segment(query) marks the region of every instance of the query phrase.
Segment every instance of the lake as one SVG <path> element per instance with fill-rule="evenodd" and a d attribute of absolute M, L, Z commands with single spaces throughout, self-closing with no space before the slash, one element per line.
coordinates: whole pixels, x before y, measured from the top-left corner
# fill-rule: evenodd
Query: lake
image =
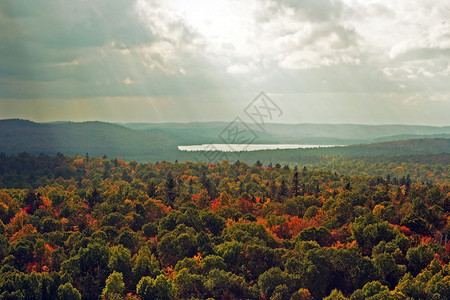
<path fill-rule="evenodd" d="M 213 151 L 230 152 L 251 151 L 266 150 L 289 149 L 301 149 L 312 148 L 331 147 L 335 147 L 340 145 L 315 145 L 293 144 L 204 144 L 200 145 L 178 146 L 178 149 L 182 151 Z"/>

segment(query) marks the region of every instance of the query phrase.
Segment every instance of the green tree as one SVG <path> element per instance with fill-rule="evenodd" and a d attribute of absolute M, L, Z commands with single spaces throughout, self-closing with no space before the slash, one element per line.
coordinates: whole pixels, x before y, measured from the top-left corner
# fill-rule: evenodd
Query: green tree
<path fill-rule="evenodd" d="M 156 279 L 149 277 L 142 277 L 138 284 L 136 289 L 137 295 L 141 297 L 144 300 L 167 300 L 174 299 L 176 295 L 176 292 L 171 281 L 167 280 L 164 275 L 157 275 Z"/>
<path fill-rule="evenodd" d="M 207 274 L 212 270 L 214 269 L 225 270 L 226 268 L 227 267 L 223 258 L 219 256 L 215 255 L 207 255 L 203 260 L 201 266 L 202 272 L 203 274 Z"/>
<path fill-rule="evenodd" d="M 110 249 L 110 256 L 108 264 L 109 269 L 112 271 L 120 272 L 122 274 L 127 278 L 130 276 L 131 270 L 131 252 L 122 245 L 118 245 L 111 248 Z"/>
<path fill-rule="evenodd" d="M 151 198 L 155 198 L 155 197 L 157 193 L 157 186 L 153 179 L 151 180 L 148 185 L 147 184 L 146 191 L 147 195 Z"/>
<path fill-rule="evenodd" d="M 382 279 L 382 282 L 388 285 L 389 287 L 394 288 L 397 284 L 399 279 L 405 274 L 406 268 L 402 268 L 398 266 L 395 262 L 394 258 L 390 254 L 386 253 L 381 253 L 383 254 L 376 255 L 374 259 L 374 265 L 377 270 L 379 275 Z"/>
<path fill-rule="evenodd" d="M 274 250 L 268 247 L 259 245 L 248 245 L 243 249 L 242 254 L 242 267 L 241 269 L 245 271 L 245 275 L 250 281 L 255 280 L 263 273 L 267 270 L 273 267 L 279 267 L 281 264 L 281 260 L 278 256 Z"/>
<path fill-rule="evenodd" d="M 152 237 L 156 236 L 158 232 L 158 228 L 155 223 L 151 222 L 146 224 L 142 227 L 142 230 L 145 236 L 148 237 Z"/>
<path fill-rule="evenodd" d="M 62 271 L 69 274 L 80 283 L 80 290 L 84 297 L 96 297 L 100 295 L 105 281 L 109 273 L 108 265 L 110 253 L 109 252 L 109 248 L 105 245 L 91 243 L 85 248 L 80 248 L 77 255 L 63 262 L 61 267 Z"/>
<path fill-rule="evenodd" d="M 378 281 L 374 281 L 368 283 L 361 289 L 356 290 L 352 295 L 350 299 L 353 300 L 376 299 L 394 299 L 389 292 L 389 291 L 388 287 L 384 286 L 379 282 Z"/>
<path fill-rule="evenodd" d="M 204 229 L 208 229 L 213 235 L 220 235 L 225 227 L 225 220 L 216 214 L 208 211 L 204 211 L 200 213 L 201 228 L 204 230 Z"/>
<path fill-rule="evenodd" d="M 325 300 L 344 300 L 348 299 L 342 293 L 342 292 L 336 289 L 334 289 L 330 294 L 330 295 L 322 299 Z"/>
<path fill-rule="evenodd" d="M 165 187 L 165 192 L 166 200 L 169 206 L 173 207 L 174 206 L 174 202 L 177 195 L 177 191 L 176 189 L 177 185 L 176 182 L 171 173 L 169 173 L 166 180 Z"/>
<path fill-rule="evenodd" d="M 73 287 L 71 283 L 66 283 L 64 284 L 59 286 L 57 290 L 57 294 L 58 300 L 79 300 L 81 299 L 81 295 L 80 293 L 77 289 Z"/>
<path fill-rule="evenodd" d="M 382 222 L 378 221 L 376 217 L 371 214 L 366 214 L 368 215 L 361 216 L 356 219 L 354 223 L 351 224 L 350 229 L 351 227 L 352 236 L 358 243 L 361 248 L 365 250 L 371 250 L 375 246 L 381 241 L 385 241 L 388 242 L 392 240 L 397 236 L 397 232 L 392 229 L 386 221 Z"/>
<path fill-rule="evenodd" d="M 147 246 L 143 246 L 139 251 L 133 258 L 133 264 L 132 273 L 133 285 L 135 286 L 139 281 L 143 277 L 149 277 L 154 278 L 162 273 L 159 268 L 159 264 L 155 257 L 148 248 Z"/>
<path fill-rule="evenodd" d="M 225 297 L 241 299 L 245 298 L 246 292 L 245 281 L 243 278 L 236 275 L 230 272 L 227 272 L 223 270 L 214 269 L 209 272 L 205 286 L 213 297 L 217 299 L 218 298 Z"/>
<path fill-rule="evenodd" d="M 176 289 L 178 298 L 186 299 L 197 298 L 201 298 L 205 296 L 207 292 L 205 287 L 206 279 L 204 276 L 196 274 L 192 274 L 185 268 L 178 271 L 174 279 L 174 285 Z"/>
<path fill-rule="evenodd" d="M 289 288 L 284 284 L 280 285 L 278 285 L 275 289 L 272 295 L 271 300 L 288 300 L 291 298 L 291 294 Z"/>
<path fill-rule="evenodd" d="M 315 241 L 320 244 L 323 244 L 323 242 L 326 237 L 329 233 L 329 232 L 326 228 L 322 227 L 318 228 L 314 227 L 310 227 L 301 231 L 297 236 L 294 241 L 296 242 L 301 241 Z"/>
<path fill-rule="evenodd" d="M 102 292 L 101 296 L 109 300 L 110 299 L 123 299 L 123 295 L 125 287 L 123 280 L 123 274 L 119 272 L 114 272 L 110 274 L 106 281 L 106 285 Z"/>
<path fill-rule="evenodd" d="M 223 259 L 226 264 L 230 269 L 239 267 L 239 264 L 238 264 L 240 257 L 241 252 L 244 247 L 245 246 L 241 243 L 236 241 L 233 241 L 229 242 L 225 242 L 217 246 L 215 249 L 218 255 L 223 258 Z"/>
<path fill-rule="evenodd" d="M 292 185 L 292 194 L 295 198 L 296 197 L 300 195 L 299 186 L 299 173 L 297 172 L 295 172 L 293 176 Z"/>
<path fill-rule="evenodd" d="M 432 248 L 424 244 L 422 244 L 417 247 L 409 249 L 406 255 L 408 262 L 408 269 L 413 275 L 417 275 L 421 270 L 428 266 L 428 264 L 432 261 L 434 256 L 434 252 Z"/>
<path fill-rule="evenodd" d="M 278 286 L 283 285 L 288 285 L 292 287 L 292 280 L 289 274 L 285 272 L 283 272 L 280 268 L 276 267 L 277 268 L 272 268 L 260 275 L 258 279 L 258 285 L 261 290 L 267 297 L 271 297 L 274 292 Z"/>

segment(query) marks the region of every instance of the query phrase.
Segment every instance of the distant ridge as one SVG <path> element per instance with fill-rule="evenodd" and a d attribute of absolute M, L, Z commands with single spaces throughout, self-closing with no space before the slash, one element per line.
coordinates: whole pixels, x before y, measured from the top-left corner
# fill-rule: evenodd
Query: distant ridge
<path fill-rule="evenodd" d="M 15 120 L 0 120 L 0 151 L 10 154 L 22 152 L 27 152 L 35 154 L 43 153 L 52 154 L 59 152 L 72 155 L 77 154 L 83 155 L 87 152 L 91 155 L 96 156 L 107 155 L 121 157 L 137 157 L 144 155 L 150 159 L 154 159 L 154 155 L 171 148 L 176 149 L 176 146 L 171 139 L 156 131 L 142 132 L 132 130 L 116 124 L 95 121 L 89 122 L 75 122 L 52 124 L 46 123 L 46 124 L 14 119 Z"/>
<path fill-rule="evenodd" d="M 96 121 L 39 123 L 20 119 L 0 120 L 0 151 L 9 154 L 16 154 L 21 152 L 54 154 L 58 152 L 71 155 L 89 153 L 92 157 L 105 155 L 129 160 L 150 161 L 173 160 L 195 160 L 192 153 L 178 151 L 177 146 L 216 143 L 224 143 L 219 136 L 229 123 L 223 122 L 189 123 L 153 123 L 119 124 Z M 336 125 L 322 124 L 266 124 L 264 132 L 255 125 L 249 127 L 258 137 L 253 143 L 258 144 L 285 144 L 350 145 L 343 147 L 319 149 L 258 151 L 242 155 L 254 161 L 258 156 L 268 161 L 281 155 L 295 159 L 301 155 L 339 155 L 434 154 L 450 152 L 450 126 L 442 127 L 406 125 L 369 125 L 341 124 Z"/>

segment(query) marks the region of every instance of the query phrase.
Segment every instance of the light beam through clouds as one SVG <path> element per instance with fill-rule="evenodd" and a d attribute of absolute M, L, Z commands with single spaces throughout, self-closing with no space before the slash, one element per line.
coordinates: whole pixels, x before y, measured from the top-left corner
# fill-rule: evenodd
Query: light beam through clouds
<path fill-rule="evenodd" d="M 353 0 L 258 0 L 240 1 L 236 0 L 158 1 L 153 0 L 37 1 L 0 1 L 0 118 L 20 117 L 40 121 L 67 120 L 98 120 L 118 122 L 229 121 L 262 89 L 279 102 L 286 111 L 281 122 L 310 123 L 387 123 L 449 125 L 450 103 L 450 7 L 449 1 L 411 0 L 375 1 Z"/>

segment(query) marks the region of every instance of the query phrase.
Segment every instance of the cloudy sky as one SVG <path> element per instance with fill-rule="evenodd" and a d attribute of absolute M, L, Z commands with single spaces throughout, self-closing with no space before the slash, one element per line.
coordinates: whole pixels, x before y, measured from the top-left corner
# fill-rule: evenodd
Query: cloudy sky
<path fill-rule="evenodd" d="M 71 120 L 75 121 L 96 120 L 115 122 L 151 122 L 230 121 L 239 115 L 260 91 L 265 91 L 283 111 L 283 115 L 274 121 L 285 123 L 341 123 L 450 125 L 450 0 L 391 0 L 381 1 L 359 0 L 167 0 L 163 1 L 143 0 L 13 0 L 0 2 L 0 118 L 22 118 L 40 121 Z"/>

